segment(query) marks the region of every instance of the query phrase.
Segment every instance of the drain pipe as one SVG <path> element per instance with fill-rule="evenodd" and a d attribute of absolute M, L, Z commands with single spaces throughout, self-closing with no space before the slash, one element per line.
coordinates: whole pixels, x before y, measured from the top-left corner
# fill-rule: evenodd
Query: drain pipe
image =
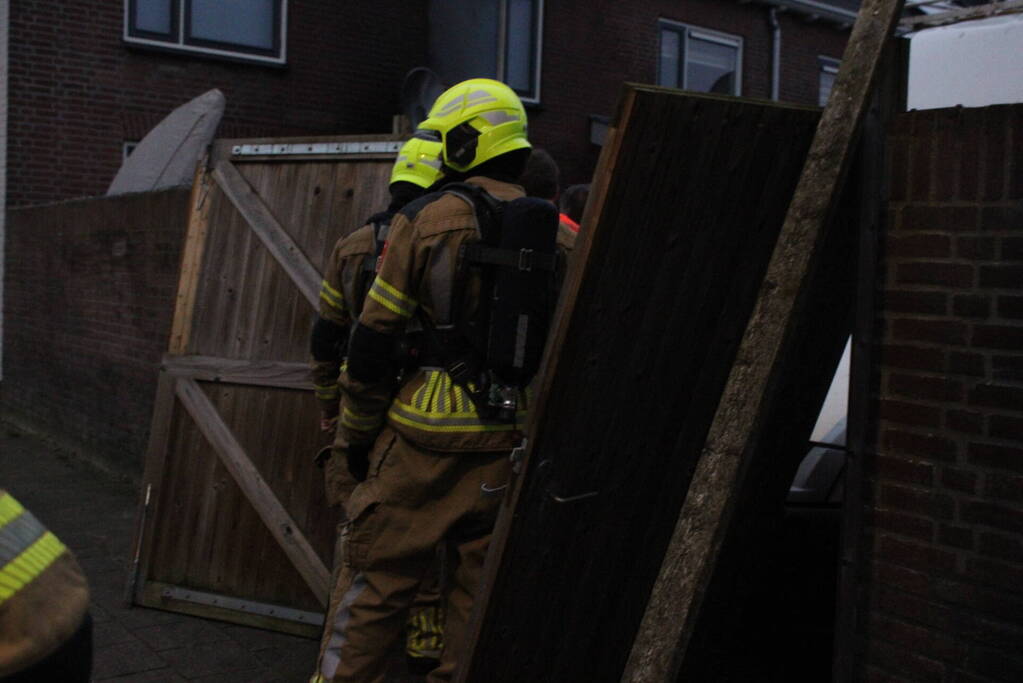
<path fill-rule="evenodd" d="M 778 20 L 778 10 L 776 6 L 769 9 L 769 24 L 771 28 L 772 57 L 771 66 L 771 99 L 777 102 L 780 98 L 780 80 L 781 40 L 782 40 L 780 24 Z"/>

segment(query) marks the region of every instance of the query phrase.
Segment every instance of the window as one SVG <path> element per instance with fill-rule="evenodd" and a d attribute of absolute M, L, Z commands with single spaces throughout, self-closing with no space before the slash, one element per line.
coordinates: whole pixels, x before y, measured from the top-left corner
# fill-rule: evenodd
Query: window
<path fill-rule="evenodd" d="M 125 0 L 124 40 L 129 43 L 277 64 L 285 63 L 286 9 L 287 0 Z"/>
<path fill-rule="evenodd" d="M 741 73 L 742 39 L 735 36 L 663 20 L 659 23 L 660 35 L 660 45 L 658 65 L 658 83 L 665 86 L 700 92 L 709 92 L 736 95 L 741 94 Z"/>
<path fill-rule="evenodd" d="M 139 143 L 139 141 L 124 141 L 122 144 L 122 164 L 132 154 Z"/>
<path fill-rule="evenodd" d="M 515 91 L 524 102 L 537 103 L 540 96 L 540 69 L 542 33 L 543 0 L 502 0 L 503 44 L 500 49 L 499 64 L 500 79 Z"/>
<path fill-rule="evenodd" d="M 832 58 L 824 57 L 818 57 L 819 71 L 819 91 L 818 102 L 819 106 L 824 107 L 827 103 L 840 65 L 840 61 Z"/>

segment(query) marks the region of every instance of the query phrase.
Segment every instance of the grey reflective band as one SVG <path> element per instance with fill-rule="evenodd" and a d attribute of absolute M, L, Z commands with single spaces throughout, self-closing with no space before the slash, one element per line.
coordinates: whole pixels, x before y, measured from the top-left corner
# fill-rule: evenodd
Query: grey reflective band
<path fill-rule="evenodd" d="M 524 364 L 524 360 L 529 320 L 529 316 L 521 313 L 518 317 L 513 363 L 513 367 L 521 369 Z"/>
<path fill-rule="evenodd" d="M 557 263 L 557 254 L 539 252 L 529 249 L 505 249 L 474 243 L 465 246 L 464 256 L 472 262 L 489 265 L 495 265 L 525 271 L 538 270 L 555 271 Z"/>
<path fill-rule="evenodd" d="M 368 585 L 362 572 L 356 574 L 348 590 L 345 594 L 333 620 L 331 636 L 322 658 L 320 672 L 328 681 L 333 679 L 341 662 L 341 649 L 347 644 L 348 640 L 345 631 L 351 618 L 350 607 Z"/>
<path fill-rule="evenodd" d="M 0 567 L 4 566 L 17 557 L 39 539 L 46 531 L 45 527 L 30 513 L 25 511 L 5 525 L 0 530 Z"/>
<path fill-rule="evenodd" d="M 434 320 L 437 325 L 450 325 L 453 302 L 453 269 L 450 251 L 442 241 L 432 250 L 430 268 L 430 285 L 434 307 Z"/>

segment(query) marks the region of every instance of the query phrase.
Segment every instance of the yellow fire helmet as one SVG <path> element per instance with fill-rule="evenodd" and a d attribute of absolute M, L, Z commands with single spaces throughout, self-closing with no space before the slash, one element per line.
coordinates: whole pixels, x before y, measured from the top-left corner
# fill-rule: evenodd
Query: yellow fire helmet
<path fill-rule="evenodd" d="M 527 116 L 519 97 L 506 85 L 495 80 L 479 78 L 464 81 L 450 88 L 438 97 L 427 118 L 419 127 L 439 131 L 444 144 L 443 155 L 445 164 L 456 171 L 467 171 L 493 158 L 511 151 L 531 147 L 527 137 Z"/>
<path fill-rule="evenodd" d="M 443 170 L 443 164 L 441 158 L 442 143 L 438 131 L 428 130 L 417 130 L 409 140 L 404 143 L 399 152 L 391 174 L 390 183 L 401 182 L 409 182 L 426 189 L 441 177 Z"/>

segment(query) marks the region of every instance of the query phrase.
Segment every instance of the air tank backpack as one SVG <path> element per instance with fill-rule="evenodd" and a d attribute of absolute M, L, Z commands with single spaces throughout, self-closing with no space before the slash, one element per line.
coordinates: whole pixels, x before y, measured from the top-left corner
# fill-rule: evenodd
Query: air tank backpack
<path fill-rule="evenodd" d="M 467 392 L 481 418 L 514 423 L 520 390 L 525 388 L 539 368 L 557 298 L 556 277 L 559 259 L 556 244 L 559 214 L 551 202 L 529 197 L 506 201 L 498 200 L 479 187 L 464 183 L 452 183 L 441 191 L 459 196 L 474 207 L 479 227 L 479 241 L 463 244 L 459 251 L 455 292 L 463 293 L 470 276 L 477 275 L 481 284 L 479 305 L 475 311 L 467 312 L 453 304 L 450 324 L 422 320 L 428 341 L 454 382 Z"/>

